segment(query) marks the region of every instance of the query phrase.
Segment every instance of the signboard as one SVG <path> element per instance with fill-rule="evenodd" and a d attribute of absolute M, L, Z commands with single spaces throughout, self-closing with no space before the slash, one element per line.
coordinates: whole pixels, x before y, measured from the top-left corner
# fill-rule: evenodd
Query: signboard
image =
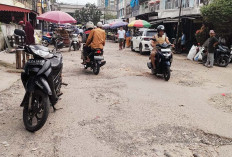
<path fill-rule="evenodd" d="M 37 7 L 41 7 L 42 6 L 41 3 L 37 3 Z M 48 7 L 46 6 L 48 5 L 43 3 L 43 8 Z"/>

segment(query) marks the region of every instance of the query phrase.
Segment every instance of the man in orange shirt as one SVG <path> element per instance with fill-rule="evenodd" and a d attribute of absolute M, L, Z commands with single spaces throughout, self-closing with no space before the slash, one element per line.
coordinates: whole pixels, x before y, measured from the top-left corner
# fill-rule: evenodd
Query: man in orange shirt
<path fill-rule="evenodd" d="M 90 49 L 103 49 L 103 48 L 105 45 L 105 38 L 106 40 L 105 32 L 102 28 L 102 24 L 103 26 L 102 22 L 98 22 L 97 24 L 97 28 L 92 30 L 90 33 L 86 42 L 86 45 L 84 46 L 88 47 L 88 46 L 92 48 Z M 86 62 L 89 62 L 90 61 L 89 57 L 88 56 Z"/>

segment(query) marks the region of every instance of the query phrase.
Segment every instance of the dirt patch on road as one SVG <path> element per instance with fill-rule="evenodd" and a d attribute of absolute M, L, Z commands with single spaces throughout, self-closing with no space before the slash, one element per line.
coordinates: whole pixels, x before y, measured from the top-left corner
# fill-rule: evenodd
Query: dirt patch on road
<path fill-rule="evenodd" d="M 160 125 L 156 127 L 142 130 L 126 131 L 120 129 L 116 127 L 110 117 L 106 117 L 108 118 L 89 120 L 91 121 L 83 121 L 78 124 L 83 127 L 87 125 L 91 127 L 94 135 L 98 140 L 109 145 L 114 149 L 122 153 L 126 156 L 151 156 L 172 157 L 201 156 L 207 157 L 218 156 L 216 149 L 217 147 L 225 145 L 232 145 L 232 139 L 220 136 L 215 134 L 207 133 L 202 130 L 200 130 L 178 126 L 174 126 L 166 124 Z"/>
<path fill-rule="evenodd" d="M 232 111 L 232 93 L 224 93 L 220 94 L 213 96 L 209 99 L 211 105 L 217 108 L 218 109 L 222 110 L 222 111 L 231 113 Z"/>
<path fill-rule="evenodd" d="M 205 82 L 208 82 L 200 76 L 196 76 L 193 72 L 189 71 L 173 70 L 171 78 L 176 82 L 176 84 L 189 87 L 198 87 L 203 86 Z"/>

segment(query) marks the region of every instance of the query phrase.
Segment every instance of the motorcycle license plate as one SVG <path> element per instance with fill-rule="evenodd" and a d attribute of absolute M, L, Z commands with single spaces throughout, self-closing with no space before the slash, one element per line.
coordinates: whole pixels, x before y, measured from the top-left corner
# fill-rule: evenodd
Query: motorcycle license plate
<path fill-rule="evenodd" d="M 171 52 L 171 49 L 161 49 L 161 52 Z"/>
<path fill-rule="evenodd" d="M 104 57 L 102 56 L 94 56 L 94 60 L 104 60 Z"/>

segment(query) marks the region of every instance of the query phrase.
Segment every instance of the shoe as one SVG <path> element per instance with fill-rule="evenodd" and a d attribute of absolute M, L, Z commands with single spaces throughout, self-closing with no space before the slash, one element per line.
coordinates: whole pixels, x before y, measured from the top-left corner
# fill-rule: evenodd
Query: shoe
<path fill-rule="evenodd" d="M 208 68 L 213 68 L 213 66 L 208 66 Z"/>
<path fill-rule="evenodd" d="M 106 61 L 102 61 L 100 66 L 102 66 L 106 64 Z"/>
<path fill-rule="evenodd" d="M 147 66 L 150 70 L 152 67 L 152 66 L 151 62 L 149 62 L 148 61 Z"/>

